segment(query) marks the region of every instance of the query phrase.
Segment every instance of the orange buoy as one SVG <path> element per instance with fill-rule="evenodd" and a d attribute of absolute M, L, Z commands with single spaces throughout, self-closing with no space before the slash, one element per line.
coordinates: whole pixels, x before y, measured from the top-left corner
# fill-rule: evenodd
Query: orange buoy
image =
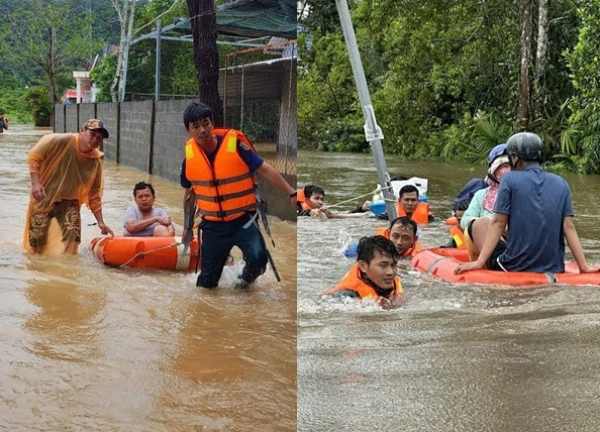
<path fill-rule="evenodd" d="M 458 275 L 454 274 L 454 270 L 459 264 L 469 261 L 468 253 L 466 249 L 445 248 L 423 249 L 412 258 L 411 265 L 423 273 L 454 283 L 469 283 L 493 285 L 508 285 L 515 289 L 529 289 L 558 283 L 569 285 L 595 285 L 600 286 L 600 272 L 580 274 L 576 263 L 570 262 L 565 262 L 565 273 L 506 272 L 483 269 L 465 272 Z"/>
<path fill-rule="evenodd" d="M 199 257 L 197 237 L 193 239 L 185 255 L 183 253 L 184 246 L 181 242 L 181 236 L 175 237 L 98 237 L 93 239 L 90 244 L 90 248 L 96 258 L 108 266 L 115 267 L 130 266 L 128 267 L 161 269 L 179 271 L 195 271 Z"/>

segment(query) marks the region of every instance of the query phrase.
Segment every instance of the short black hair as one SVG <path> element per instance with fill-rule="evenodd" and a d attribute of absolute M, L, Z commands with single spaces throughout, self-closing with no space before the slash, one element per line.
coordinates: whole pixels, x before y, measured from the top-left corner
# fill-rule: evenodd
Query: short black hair
<path fill-rule="evenodd" d="M 401 199 L 403 195 L 407 193 L 411 193 L 416 192 L 417 194 L 417 199 L 419 196 L 419 191 L 417 187 L 411 184 L 409 184 L 402 187 L 399 192 L 398 198 Z"/>
<path fill-rule="evenodd" d="M 468 208 L 470 204 L 470 200 L 462 200 L 457 203 L 456 204 L 454 210 L 466 211 Z"/>
<path fill-rule="evenodd" d="M 206 105 L 201 103 L 191 102 L 186 108 L 184 112 L 183 118 L 184 124 L 186 129 L 190 129 L 189 128 L 190 123 L 194 123 L 200 120 L 206 119 L 206 118 L 210 119 L 213 124 L 214 122 L 214 118 L 212 110 Z"/>
<path fill-rule="evenodd" d="M 405 216 L 400 216 L 402 217 L 398 217 L 391 221 L 390 226 L 390 232 L 394 225 L 399 225 L 399 226 L 404 228 L 405 229 L 409 227 L 412 229 L 414 235 L 416 236 L 417 234 L 417 226 L 416 222 L 409 218 Z"/>
<path fill-rule="evenodd" d="M 145 189 L 150 189 L 151 192 L 153 197 L 155 196 L 155 191 L 153 187 L 150 183 L 147 183 L 142 181 L 135 184 L 133 191 L 133 196 L 136 197 L 136 195 L 137 191 Z"/>
<path fill-rule="evenodd" d="M 323 188 L 320 187 L 315 185 L 310 185 L 312 186 L 307 196 L 305 197 L 309 198 L 313 195 L 315 194 L 319 194 L 325 196 L 325 192 Z M 306 195 L 306 190 L 305 193 Z"/>
<path fill-rule="evenodd" d="M 375 253 L 378 252 L 382 255 L 391 258 L 396 261 L 400 260 L 400 255 L 397 251 L 395 245 L 390 240 L 383 236 L 377 235 L 375 236 L 368 236 L 360 238 L 357 248 L 357 261 L 365 261 L 368 265 L 375 256 Z"/>
<path fill-rule="evenodd" d="M 303 190 L 306 198 L 310 197 L 311 194 L 313 189 L 315 186 L 311 184 L 310 184 L 303 186 Z"/>

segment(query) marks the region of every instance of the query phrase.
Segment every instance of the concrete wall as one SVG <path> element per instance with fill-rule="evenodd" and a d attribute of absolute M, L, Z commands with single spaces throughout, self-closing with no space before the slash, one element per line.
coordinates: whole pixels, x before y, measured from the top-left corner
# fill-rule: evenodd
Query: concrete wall
<path fill-rule="evenodd" d="M 86 121 L 93 118 L 96 118 L 96 104 L 79 104 L 79 129 L 83 126 Z"/>
<path fill-rule="evenodd" d="M 138 169 L 142 171 L 151 173 L 152 142 L 153 130 L 153 101 L 143 101 L 141 102 L 121 102 L 120 107 L 119 146 L 119 163 Z"/>
<path fill-rule="evenodd" d="M 107 159 L 117 162 L 119 161 L 118 151 L 119 139 L 119 103 L 96 103 L 96 118 L 103 121 L 105 127 L 109 132 L 109 138 L 104 140 L 102 151 L 104 151 L 105 157 Z"/>
<path fill-rule="evenodd" d="M 184 144 L 189 138 L 185 130 L 183 122 L 183 113 L 185 109 L 191 101 L 189 100 L 172 100 L 168 101 L 159 101 L 155 103 L 154 142 L 154 155 L 152 163 L 152 173 L 166 179 L 179 183 L 179 177 L 182 160 L 184 159 Z"/>
<path fill-rule="evenodd" d="M 268 213 L 279 217 L 282 219 L 287 220 L 296 221 L 296 209 L 291 204 L 290 197 L 268 182 L 264 181 L 258 176 L 259 182 L 258 181 L 261 197 L 267 202 L 268 208 Z M 285 179 L 293 188 L 297 189 L 297 179 L 296 175 L 292 175 L 282 174 Z"/>
<path fill-rule="evenodd" d="M 55 132 L 62 132 L 61 125 L 66 125 L 64 132 L 76 132 L 90 118 L 97 118 L 103 122 L 110 135 L 103 143 L 103 149 L 106 159 L 143 171 L 179 184 L 181 163 L 184 157 L 184 144 L 189 139 L 183 124 L 183 113 L 190 100 L 172 100 L 170 101 L 153 101 L 110 103 L 61 105 L 55 105 Z M 286 220 L 296 220 L 296 213 L 287 195 L 259 177 L 259 186 L 262 198 L 267 201 L 270 214 Z M 289 184 L 296 188 L 295 166 L 291 174 L 283 174 Z M 276 155 L 275 159 L 264 159 L 277 168 L 277 159 L 282 157 Z M 292 158 L 287 164 L 295 164 L 295 151 Z"/>
<path fill-rule="evenodd" d="M 54 122 L 54 131 L 57 133 L 64 133 L 65 131 L 65 110 L 64 106 L 60 105 L 57 105 L 55 109 Z"/>
<path fill-rule="evenodd" d="M 72 104 L 70 105 L 66 105 L 65 108 L 66 111 L 65 130 L 64 132 L 77 132 L 79 129 L 79 105 Z"/>

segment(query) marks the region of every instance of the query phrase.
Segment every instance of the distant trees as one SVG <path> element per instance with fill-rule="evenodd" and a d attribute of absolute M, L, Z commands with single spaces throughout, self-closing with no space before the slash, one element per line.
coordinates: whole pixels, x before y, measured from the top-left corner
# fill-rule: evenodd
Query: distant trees
<path fill-rule="evenodd" d="M 545 0 L 513 0 L 447 2 L 443 0 L 349 0 L 358 41 L 378 121 L 385 135 L 384 145 L 387 152 L 410 157 L 436 156 L 449 159 L 471 159 L 474 154 L 485 154 L 485 146 L 505 140 L 516 130 L 525 129 L 540 133 L 546 141 L 550 161 L 588 172 L 599 172 L 600 152 L 593 153 L 592 148 L 600 148 L 600 133 L 599 46 L 600 5 L 596 2 L 560 2 Z M 322 0 L 307 0 L 300 22 L 305 31 L 299 35 L 298 120 L 299 145 L 334 150 L 367 149 L 362 136 L 362 115 L 333 2 Z"/>
<path fill-rule="evenodd" d="M 0 37 L 2 41 L 0 54 L 8 59 L 13 67 L 26 71 L 36 70 L 41 72 L 46 80 L 50 102 L 54 104 L 57 100 L 59 79 L 65 74 L 71 72 L 75 66 L 79 66 L 103 45 L 99 39 L 91 41 L 89 37 L 90 15 L 82 14 L 67 2 L 60 2 L 55 5 L 51 3 L 38 0 L 31 0 L 23 6 L 11 10 L 5 17 L 0 25 Z"/>

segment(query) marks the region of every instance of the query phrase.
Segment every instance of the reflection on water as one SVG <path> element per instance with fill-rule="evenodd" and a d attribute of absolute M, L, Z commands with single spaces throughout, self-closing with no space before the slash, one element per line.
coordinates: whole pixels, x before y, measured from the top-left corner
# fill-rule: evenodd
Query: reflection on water
<path fill-rule="evenodd" d="M 596 366 L 599 355 L 600 289 L 555 287 L 524 292 L 500 291 L 479 286 L 453 285 L 418 273 L 405 261 L 400 264 L 400 274 L 409 299 L 402 309 L 385 311 L 372 304 L 342 303 L 320 295 L 340 279 L 353 262 L 342 254 L 347 245 L 364 235 L 372 235 L 382 222 L 374 219 L 330 220 L 298 218 L 298 430 L 310 432 L 333 431 L 524 431 L 596 431 L 600 418 L 596 409 L 598 393 Z M 298 159 L 299 185 L 311 183 L 325 187 L 327 203 L 335 203 L 373 191 L 377 182 L 377 173 L 370 155 L 300 152 Z M 390 175 L 428 177 L 430 202 L 433 211 L 442 218 L 450 216 L 450 205 L 456 193 L 472 177 L 483 176 L 486 167 L 388 158 Z M 600 184 L 599 177 L 564 175 L 572 188 L 577 227 L 589 262 L 600 263 L 600 228 L 595 221 L 600 205 L 594 198 Z M 448 240 L 446 228 L 439 222 L 421 228 L 421 239 L 425 246 L 440 246 Z M 361 203 L 359 199 L 343 208 L 348 209 Z"/>
<path fill-rule="evenodd" d="M 278 283 L 270 270 L 250 293 L 234 291 L 233 285 L 242 268 L 241 253 L 235 249 L 236 264 L 225 269 L 222 287 L 214 291 L 195 289 L 195 274 L 108 268 L 96 261 L 87 247 L 92 238 L 100 235 L 93 216 L 86 207 L 82 208 L 83 239 L 79 257 L 44 257 L 23 255 L 21 244 L 23 225 L 30 185 L 25 160 L 26 153 L 42 134 L 49 131 L 13 125 L 9 134 L 0 137 L 0 215 L 5 229 L 0 241 L 0 322 L 3 330 L 0 339 L 0 431 L 131 431 L 135 432 L 208 431 L 296 431 L 296 230 L 294 224 L 273 220 L 271 226 L 278 247 L 272 253 L 284 282 Z M 139 181 L 151 181 L 157 192 L 157 206 L 165 208 L 172 217 L 180 234 L 182 217 L 182 189 L 178 185 L 105 161 L 104 220 L 116 232 L 120 232 L 126 208 L 133 203 L 132 186 Z"/>

